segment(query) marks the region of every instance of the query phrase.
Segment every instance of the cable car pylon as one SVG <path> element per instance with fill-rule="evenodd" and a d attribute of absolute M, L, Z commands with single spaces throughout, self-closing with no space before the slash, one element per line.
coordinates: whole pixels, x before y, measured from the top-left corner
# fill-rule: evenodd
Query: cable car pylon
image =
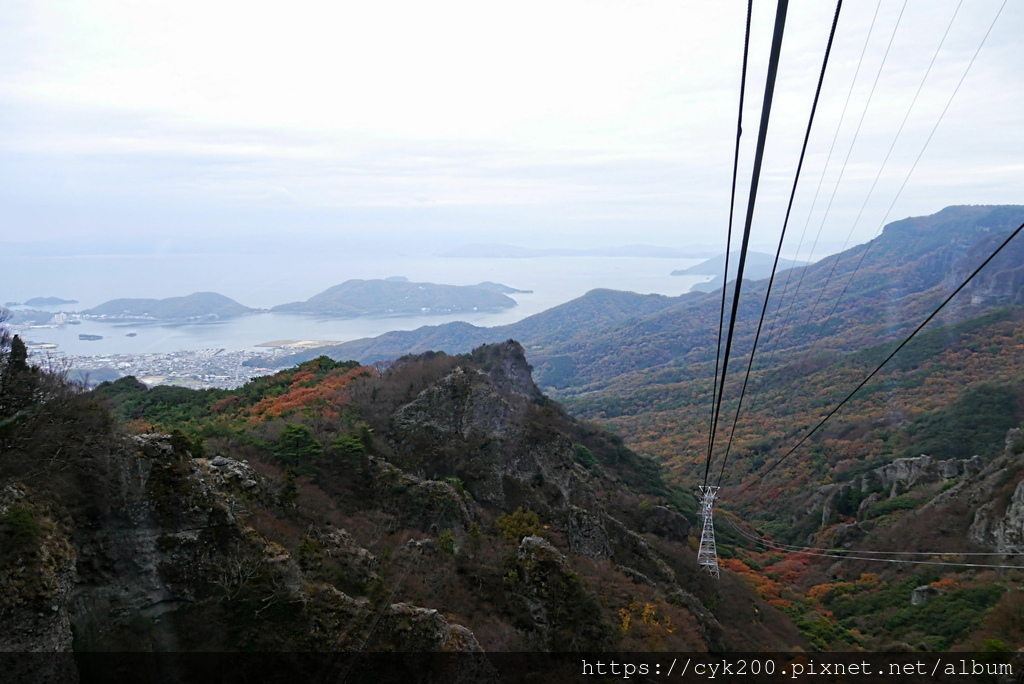
<path fill-rule="evenodd" d="M 700 545 L 698 552 L 698 562 L 701 568 L 717 579 L 720 577 L 712 514 L 713 503 L 720 487 L 707 485 L 698 487 L 701 493 L 700 509 L 703 523 Z"/>

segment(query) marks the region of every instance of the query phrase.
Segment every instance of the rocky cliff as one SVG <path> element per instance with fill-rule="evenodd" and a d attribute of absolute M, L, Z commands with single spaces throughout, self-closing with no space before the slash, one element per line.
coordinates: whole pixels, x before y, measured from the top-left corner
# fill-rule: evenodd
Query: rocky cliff
<path fill-rule="evenodd" d="M 135 420 L 133 432 L 109 431 L 104 439 L 83 440 L 78 462 L 53 457 L 28 477 L 8 479 L 0 491 L 0 650 L 185 652 L 190 651 L 404 651 L 705 649 L 754 644 L 803 645 L 796 628 L 757 599 L 744 583 L 730 578 L 717 585 L 699 572 L 691 545 L 692 496 L 664 482 L 656 466 L 595 426 L 579 422 L 538 391 L 520 345 L 510 341 L 456 357 L 430 353 L 373 369 L 321 360 L 257 381 L 235 392 L 179 392 L 171 405 L 133 381 L 118 383 L 93 393 Z M 722 617 L 703 603 L 721 592 L 734 598 Z M 138 432 L 151 421 L 169 432 Z"/>
<path fill-rule="evenodd" d="M 148 434 L 128 439 L 105 460 L 113 497 L 105 513 L 85 519 L 72 518 L 46 488 L 9 484 L 0 494 L 0 516 L 5 522 L 6 542 L 0 565 L 3 578 L 0 600 L 0 651 L 134 650 L 151 651 L 260 649 L 316 651 L 360 648 L 408 650 L 479 650 L 471 634 L 433 611 L 401 603 L 385 604 L 351 596 L 311 577 L 287 549 L 265 538 L 248 524 L 255 506 L 274 506 L 278 486 L 266 480 L 245 463 L 220 456 L 211 460 L 176 451 L 169 435 Z M 337 530 L 324 532 L 323 547 L 352 567 L 361 567 L 369 580 L 377 559 Z"/>
<path fill-rule="evenodd" d="M 862 541 L 873 526 L 872 521 L 888 514 L 909 511 L 904 518 L 894 523 L 893 530 L 913 527 L 927 518 L 943 521 L 931 527 L 953 533 L 955 547 L 965 542 L 1005 554 L 1024 552 L 1024 438 L 1020 429 L 1013 429 L 1007 434 L 1002 455 L 987 462 L 979 457 L 938 461 L 927 455 L 898 459 L 860 475 L 846 483 L 825 485 L 817 489 L 806 508 L 807 513 L 816 516 L 820 510 L 820 525 L 826 528 L 845 516 L 846 521 L 827 531 L 821 539 L 812 533 L 811 540 L 830 541 L 838 546 L 849 548 Z"/>

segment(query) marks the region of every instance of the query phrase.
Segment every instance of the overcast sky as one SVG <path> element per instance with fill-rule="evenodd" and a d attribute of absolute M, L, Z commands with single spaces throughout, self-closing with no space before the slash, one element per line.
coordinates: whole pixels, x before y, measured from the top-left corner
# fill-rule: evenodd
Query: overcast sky
<path fill-rule="evenodd" d="M 444 245 L 479 242 L 559 246 L 724 244 L 745 10 L 745 2 L 568 0 L 320 2 L 77 0 L 6 0 L 0 23 L 0 243 L 35 243 L 31 249 L 75 250 L 89 241 L 129 240 L 140 249 L 223 249 L 240 240 L 362 240 L 368 235 Z M 1024 203 L 1024 2 L 1008 2 L 899 198 L 898 192 L 1003 1 L 967 0 L 960 9 L 949 0 L 919 0 L 882 2 L 856 82 L 854 76 L 877 2 L 846 0 L 792 225 L 794 246 L 802 230 L 835 244 L 868 240 L 888 220 L 934 212 L 949 204 Z M 791 3 L 756 220 L 755 242 L 767 243 L 781 221 L 834 7 L 808 0 Z M 758 1 L 755 9 L 741 179 L 743 211 L 776 3 Z M 934 56 L 932 69 L 872 193 L 868 192 Z"/>

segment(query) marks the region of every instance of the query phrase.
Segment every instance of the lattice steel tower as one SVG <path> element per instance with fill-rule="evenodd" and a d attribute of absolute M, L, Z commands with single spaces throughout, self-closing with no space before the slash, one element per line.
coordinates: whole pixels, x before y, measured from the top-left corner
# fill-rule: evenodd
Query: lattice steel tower
<path fill-rule="evenodd" d="M 714 533 L 712 514 L 712 508 L 719 486 L 700 486 L 701 498 L 700 508 L 703 524 L 700 546 L 698 552 L 698 562 L 700 566 L 716 579 L 720 577 Z"/>

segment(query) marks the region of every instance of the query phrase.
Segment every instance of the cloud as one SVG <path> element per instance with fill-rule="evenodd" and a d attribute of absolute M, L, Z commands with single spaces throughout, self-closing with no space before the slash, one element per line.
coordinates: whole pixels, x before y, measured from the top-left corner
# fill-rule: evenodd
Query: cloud
<path fill-rule="evenodd" d="M 410 231 L 478 231 L 481 216 L 492 226 L 559 226 L 582 237 L 624 228 L 668 241 L 690 234 L 704 242 L 724 230 L 730 181 L 743 19 L 741 5 L 600 0 L 498 5 L 474 2 L 276 3 L 243 2 L 142 4 L 118 0 L 19 3 L 0 34 L 0 200 L 12 228 L 41 241 L 67 235 L 76 225 L 114 237 L 128 233 L 226 235 L 285 221 L 297 235 L 367 221 Z M 825 230 L 841 241 L 847 235 L 952 14 L 953 8 L 914 0 L 902 19 L 855 145 L 852 137 L 900 9 L 883 3 L 856 83 L 853 79 L 875 4 L 846 3 L 794 217 L 807 218 L 818 182 L 825 203 L 847 153 L 850 158 Z M 935 211 L 948 203 L 1021 202 L 1024 91 L 1006 86 L 1019 76 L 1024 7 L 1009 4 L 895 207 L 891 218 Z M 832 10 L 818 2 L 791 8 L 757 214 L 759 230 L 769 239 L 784 212 Z M 852 237 L 867 240 L 881 221 L 1000 4 L 986 1 L 964 4 Z M 739 195 L 745 201 L 773 9 L 759 5 L 755 15 Z M 823 167 L 834 135 L 837 144 L 827 170 Z M 848 92 L 851 107 L 836 133 Z"/>

